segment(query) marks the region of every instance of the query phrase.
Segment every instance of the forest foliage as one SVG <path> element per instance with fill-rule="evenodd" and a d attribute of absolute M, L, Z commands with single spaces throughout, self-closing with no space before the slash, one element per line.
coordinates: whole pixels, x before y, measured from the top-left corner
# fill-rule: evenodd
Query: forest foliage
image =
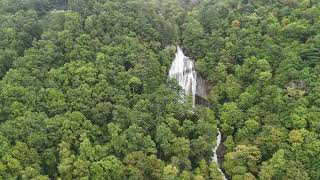
<path fill-rule="evenodd" d="M 183 43 L 197 61 L 197 70 L 213 84 L 208 98 L 219 121 L 219 126 L 226 139 L 224 144 L 228 149 L 222 166 L 231 179 L 320 179 L 320 141 L 319 137 L 320 129 L 319 83 L 320 57 L 320 2 L 313 0 L 241 0 L 229 0 L 223 1 L 211 0 L 204 2 L 187 13 L 186 20 L 182 26 Z"/>
<path fill-rule="evenodd" d="M 223 179 L 212 159 L 218 127 L 223 134 L 227 150 L 222 166 L 230 179 L 320 179 L 320 80 L 320 2 L 313 0 L 207 0 L 200 1 L 174 0 L 0 0 L 0 179 L 120 179 L 147 179 L 182 180 Z M 207 98 L 211 107 L 192 107 L 192 102 L 181 103 L 180 88 L 176 82 L 167 79 L 167 74 L 174 56 L 176 44 L 181 44 L 196 61 L 197 69 L 210 83 L 210 92 Z"/>
<path fill-rule="evenodd" d="M 0 0 L 0 19 L 0 137 L 0 179 L 125 179 L 183 179 L 211 177 L 219 175 L 215 165 L 210 165 L 217 129 L 217 121 L 212 110 L 208 108 L 192 108 L 191 103 L 181 104 L 180 88 L 175 82 L 167 80 L 167 73 L 175 52 L 175 45 L 178 41 L 179 23 L 184 11 L 181 3 L 173 1 L 116 0 L 112 1 L 96 0 L 71 0 L 67 1 L 41 0 Z"/>

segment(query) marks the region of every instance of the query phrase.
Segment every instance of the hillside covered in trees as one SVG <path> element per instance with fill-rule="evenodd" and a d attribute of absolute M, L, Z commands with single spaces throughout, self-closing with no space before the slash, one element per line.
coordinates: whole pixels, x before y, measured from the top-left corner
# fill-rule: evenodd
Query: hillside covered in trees
<path fill-rule="evenodd" d="M 222 132 L 226 153 L 221 167 L 229 179 L 240 180 L 261 180 L 281 179 L 320 180 L 320 2 L 316 0 L 87 0 L 0 0 L 0 179 L 32 179 L 36 180 L 59 179 L 99 179 L 122 180 L 126 179 L 199 180 L 209 179 L 219 180 L 223 178 L 212 160 L 218 129 Z M 183 46 L 187 54 L 196 60 L 197 71 L 209 82 L 208 106 L 192 106 L 191 98 L 185 103 L 181 103 L 181 88 L 176 81 L 168 79 L 168 71 L 173 60 L 177 44 Z"/>

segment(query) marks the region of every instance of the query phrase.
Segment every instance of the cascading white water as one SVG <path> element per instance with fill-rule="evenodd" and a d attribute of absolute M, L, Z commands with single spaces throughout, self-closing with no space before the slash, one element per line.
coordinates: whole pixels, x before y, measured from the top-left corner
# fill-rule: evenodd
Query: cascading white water
<path fill-rule="evenodd" d="M 219 166 L 220 166 L 218 160 L 217 154 L 217 150 L 221 142 L 221 137 L 222 139 L 221 134 L 221 133 L 219 130 L 218 133 L 216 140 L 216 146 L 213 150 L 214 156 L 213 155 L 213 160 L 215 161 L 218 167 L 219 172 L 220 172 L 223 177 L 224 180 L 228 180 L 227 179 L 225 175 L 222 171 Z"/>
<path fill-rule="evenodd" d="M 218 133 L 216 140 L 217 144 L 216 142 L 216 146 L 213 150 L 214 155 L 213 160 L 218 163 L 218 158 L 216 153 L 220 143 L 221 143 L 221 134 L 219 130 Z"/>
<path fill-rule="evenodd" d="M 177 80 L 178 84 L 184 89 L 186 94 L 188 94 L 191 92 L 193 103 L 193 107 L 195 107 L 196 99 L 196 95 L 203 98 L 206 97 L 207 93 L 207 82 L 202 77 L 198 75 L 195 69 L 195 62 L 190 58 L 184 55 L 183 51 L 182 50 L 178 45 L 177 48 L 176 56 L 173 62 L 169 72 L 169 78 L 173 78 Z M 213 150 L 214 155 L 213 160 L 217 163 L 218 169 L 222 175 L 224 179 L 224 180 L 228 180 L 227 179 L 222 171 L 218 162 L 218 158 L 216 153 L 219 146 L 221 142 L 221 134 L 219 130 L 218 132 L 217 140 L 217 144 L 216 146 Z"/>
<path fill-rule="evenodd" d="M 190 58 L 184 55 L 184 54 L 182 50 L 178 45 L 177 48 L 176 56 L 173 62 L 169 72 L 169 77 L 177 80 L 179 85 L 184 89 L 186 94 L 190 94 L 191 92 L 193 103 L 193 107 L 195 106 L 196 100 L 196 96 L 204 98 L 207 94 L 207 81 L 200 76 L 198 74 L 195 69 L 195 62 Z"/>
<path fill-rule="evenodd" d="M 190 58 L 185 56 L 182 50 L 178 45 L 177 48 L 176 56 L 173 62 L 169 72 L 169 77 L 172 78 L 176 79 L 179 85 L 184 89 L 186 94 L 188 94 L 191 92 L 193 102 L 193 106 L 195 106 L 195 100 L 197 85 L 197 74 L 195 70 L 195 66 L 194 62 Z"/>

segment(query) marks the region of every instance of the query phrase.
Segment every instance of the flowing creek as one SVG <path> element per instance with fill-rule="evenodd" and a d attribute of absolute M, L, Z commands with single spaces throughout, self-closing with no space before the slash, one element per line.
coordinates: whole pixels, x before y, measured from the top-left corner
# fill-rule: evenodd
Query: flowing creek
<path fill-rule="evenodd" d="M 206 80 L 201 77 L 196 71 L 195 66 L 195 62 L 190 58 L 184 55 L 183 51 L 180 46 L 177 46 L 177 49 L 176 56 L 171 66 L 169 73 L 169 78 L 171 78 L 176 79 L 178 83 L 184 90 L 187 95 L 191 93 L 192 97 L 193 107 L 195 107 L 196 103 L 196 99 L 197 97 L 201 98 L 205 98 L 207 94 L 207 90 L 208 86 Z M 216 146 L 213 150 L 214 155 L 213 159 L 217 164 L 218 169 L 222 175 L 225 180 L 227 180 L 226 176 L 220 168 L 219 160 L 218 159 L 217 152 L 218 148 L 221 143 L 221 134 L 219 130 L 218 133 L 216 140 Z"/>

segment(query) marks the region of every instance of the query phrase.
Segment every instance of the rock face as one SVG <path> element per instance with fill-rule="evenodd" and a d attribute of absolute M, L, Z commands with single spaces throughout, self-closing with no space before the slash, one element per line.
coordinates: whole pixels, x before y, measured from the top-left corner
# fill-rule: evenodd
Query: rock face
<path fill-rule="evenodd" d="M 193 101 L 193 108 L 196 104 L 199 105 L 205 105 L 206 103 L 205 97 L 207 96 L 208 92 L 208 85 L 207 81 L 198 74 L 195 69 L 195 62 L 190 58 L 184 55 L 183 51 L 178 45 L 176 55 L 169 72 L 169 78 L 176 79 L 179 85 L 185 90 L 185 94 L 189 94 L 191 93 Z M 222 137 L 220 131 L 218 131 L 216 146 L 213 150 L 214 155 L 212 160 L 217 163 L 218 169 L 225 180 L 227 179 L 220 167 L 222 163 L 225 150 L 224 146 L 221 142 Z"/>

